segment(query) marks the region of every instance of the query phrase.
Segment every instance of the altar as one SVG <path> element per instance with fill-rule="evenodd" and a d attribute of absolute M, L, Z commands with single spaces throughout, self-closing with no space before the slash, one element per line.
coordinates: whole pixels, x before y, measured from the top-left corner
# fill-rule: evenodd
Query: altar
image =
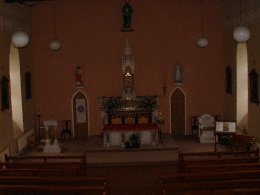
<path fill-rule="evenodd" d="M 156 123 L 148 123 L 146 124 L 108 124 L 104 126 L 103 131 L 104 141 L 104 145 L 105 147 L 114 146 L 125 147 L 125 144 L 129 139 L 132 135 L 136 135 L 139 138 L 141 146 L 145 146 L 149 145 L 149 146 L 158 144 L 158 135 L 159 129 Z"/>

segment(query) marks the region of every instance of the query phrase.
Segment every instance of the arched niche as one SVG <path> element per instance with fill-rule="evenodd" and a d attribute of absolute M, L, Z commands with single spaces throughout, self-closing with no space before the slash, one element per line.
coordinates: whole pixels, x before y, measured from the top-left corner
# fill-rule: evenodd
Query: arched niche
<path fill-rule="evenodd" d="M 72 134 L 74 138 L 82 138 L 87 139 L 90 133 L 89 130 L 89 109 L 88 100 L 86 94 L 80 89 L 73 94 L 73 95 L 71 99 L 72 111 Z"/>
<path fill-rule="evenodd" d="M 186 96 L 182 88 L 178 87 L 176 87 L 171 93 L 170 98 L 169 96 L 170 102 L 170 126 L 171 124 L 170 133 L 173 135 L 186 135 Z"/>

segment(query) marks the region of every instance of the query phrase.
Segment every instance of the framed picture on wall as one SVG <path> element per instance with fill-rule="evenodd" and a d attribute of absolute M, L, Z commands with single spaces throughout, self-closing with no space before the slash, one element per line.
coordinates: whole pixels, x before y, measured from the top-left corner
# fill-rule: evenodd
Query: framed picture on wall
<path fill-rule="evenodd" d="M 249 74 L 249 84 L 250 90 L 249 88 L 250 92 L 250 102 L 252 103 L 256 103 L 257 105 L 259 104 L 258 91 L 258 75 L 255 70 L 254 68 Z"/>
<path fill-rule="evenodd" d="M 232 94 L 232 71 L 230 67 L 228 66 L 227 65 L 226 72 L 226 93 L 231 94 Z"/>
<path fill-rule="evenodd" d="M 1 106 L 2 111 L 8 110 L 9 108 L 9 79 L 5 76 L 3 76 L 1 80 Z"/>

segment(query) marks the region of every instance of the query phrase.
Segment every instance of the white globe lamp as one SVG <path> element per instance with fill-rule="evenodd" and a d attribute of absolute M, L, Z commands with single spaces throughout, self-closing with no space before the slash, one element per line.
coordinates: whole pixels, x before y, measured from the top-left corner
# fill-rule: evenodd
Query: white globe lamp
<path fill-rule="evenodd" d="M 12 39 L 12 43 L 15 47 L 20 48 L 24 47 L 28 44 L 29 40 L 29 37 L 27 33 L 23 31 L 18 31 L 14 33 L 13 32 Z"/>
<path fill-rule="evenodd" d="M 205 37 L 200 37 L 197 42 L 197 46 L 201 48 L 204 48 L 208 46 L 208 39 Z"/>
<path fill-rule="evenodd" d="M 51 40 L 49 44 L 49 48 L 53 51 L 55 51 L 60 50 L 58 49 L 62 46 L 61 45 L 58 39 L 54 39 L 52 40 Z"/>
<path fill-rule="evenodd" d="M 250 33 L 249 29 L 245 26 L 239 26 L 235 28 L 233 32 L 233 37 L 237 42 L 242 43 L 246 42 L 248 41 L 250 37 Z"/>

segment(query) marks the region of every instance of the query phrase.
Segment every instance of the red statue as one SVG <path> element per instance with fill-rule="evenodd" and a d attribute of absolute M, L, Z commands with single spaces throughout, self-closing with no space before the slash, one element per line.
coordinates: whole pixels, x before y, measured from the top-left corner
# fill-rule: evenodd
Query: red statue
<path fill-rule="evenodd" d="M 82 79 L 82 71 L 80 67 L 81 66 L 77 66 L 75 74 L 76 84 L 78 86 L 83 86 Z"/>

